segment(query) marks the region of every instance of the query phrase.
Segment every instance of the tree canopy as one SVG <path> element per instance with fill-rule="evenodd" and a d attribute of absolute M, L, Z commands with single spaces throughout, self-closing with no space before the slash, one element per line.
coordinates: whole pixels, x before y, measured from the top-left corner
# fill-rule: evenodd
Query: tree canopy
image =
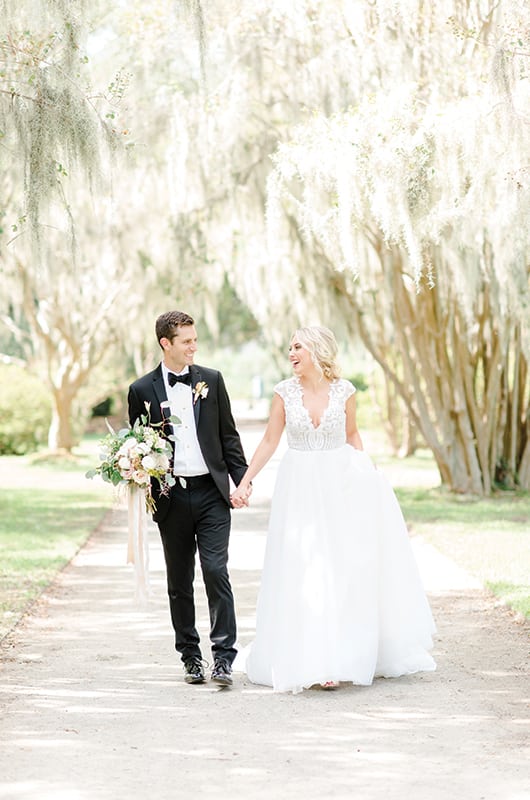
<path fill-rule="evenodd" d="M 489 494 L 496 484 L 530 486 L 529 169 L 528 117 L 530 48 L 530 12 L 525 2 L 502 0 L 410 0 L 397 4 L 392 0 L 302 0 L 293 4 L 244 0 L 133 3 L 40 2 L 37 19 L 27 17 L 29 4 L 4 3 L 11 30 L 1 41 L 5 67 L 0 79 L 0 114 L 4 233 L 2 251 L 10 284 L 3 320 L 43 365 L 58 397 L 74 396 L 112 342 L 139 372 L 149 360 L 152 321 L 161 306 L 190 304 L 214 333 L 219 331 L 219 302 L 227 302 L 227 279 L 244 318 L 248 306 L 272 348 L 279 348 L 299 323 L 327 323 L 342 337 L 358 337 L 382 368 L 389 396 L 434 452 L 443 482 L 454 490 Z M 72 404 L 63 412 L 66 427 Z"/>

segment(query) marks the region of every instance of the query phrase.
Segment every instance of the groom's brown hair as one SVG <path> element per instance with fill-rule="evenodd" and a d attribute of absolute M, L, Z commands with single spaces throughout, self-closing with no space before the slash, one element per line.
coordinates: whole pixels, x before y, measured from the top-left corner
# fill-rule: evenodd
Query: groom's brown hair
<path fill-rule="evenodd" d="M 169 311 L 159 316 L 156 321 L 155 328 L 157 339 L 159 343 L 162 338 L 166 338 L 171 341 L 177 335 L 179 327 L 193 325 L 195 324 L 194 319 L 187 313 L 180 311 Z"/>

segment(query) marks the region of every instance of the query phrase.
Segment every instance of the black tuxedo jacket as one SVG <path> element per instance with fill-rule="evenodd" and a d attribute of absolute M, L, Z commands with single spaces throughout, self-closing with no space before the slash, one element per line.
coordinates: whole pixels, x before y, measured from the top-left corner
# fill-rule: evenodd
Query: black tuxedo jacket
<path fill-rule="evenodd" d="M 230 406 L 230 402 L 221 373 L 216 370 L 191 364 L 190 369 L 192 390 L 200 380 L 205 382 L 208 387 L 207 398 L 199 398 L 194 405 L 194 412 L 199 444 L 210 473 L 224 500 L 230 506 L 229 491 L 229 475 L 237 486 L 240 482 L 247 468 L 246 462 L 239 435 L 236 429 Z M 150 404 L 149 414 L 151 423 L 162 423 L 169 415 L 169 411 L 164 411 L 160 405 L 167 400 L 161 364 L 156 369 L 132 383 L 129 388 L 128 399 L 129 418 L 131 426 L 141 416 L 146 414 L 145 402 Z M 157 480 L 152 482 L 152 494 L 157 508 L 153 516 L 155 521 L 161 521 L 165 516 L 169 507 L 169 498 L 161 494 Z M 167 423 L 163 429 L 167 436 L 173 431 L 171 424 Z"/>

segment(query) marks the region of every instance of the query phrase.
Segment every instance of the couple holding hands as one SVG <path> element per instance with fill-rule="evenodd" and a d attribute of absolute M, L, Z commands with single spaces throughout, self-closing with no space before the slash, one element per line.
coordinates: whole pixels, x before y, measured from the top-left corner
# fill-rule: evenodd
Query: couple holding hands
<path fill-rule="evenodd" d="M 280 464 L 274 490 L 256 620 L 256 636 L 241 658 L 250 681 L 293 693 L 315 686 L 334 688 L 343 682 L 369 686 L 376 676 L 393 677 L 436 668 L 430 653 L 435 627 L 413 555 L 403 517 L 392 488 L 364 452 L 356 421 L 355 386 L 339 377 L 336 340 L 329 329 L 317 326 L 295 330 L 288 350 L 293 376 L 275 385 L 269 420 L 263 437 L 248 467 L 221 372 L 194 364 L 198 338 L 193 318 L 182 311 L 169 311 L 156 319 L 156 335 L 164 357 L 157 368 L 130 385 L 128 399 L 130 425 L 145 412 L 145 402 L 150 403 L 152 423 L 161 422 L 164 406 L 180 419 L 172 469 L 177 479 L 167 496 L 152 486 L 156 508 L 153 517 L 159 527 L 165 559 L 171 620 L 187 683 L 203 683 L 206 678 L 195 618 L 194 592 L 195 554 L 197 550 L 208 600 L 213 666 L 210 679 L 221 686 L 232 685 L 232 666 L 237 653 L 234 601 L 227 568 L 231 510 L 249 505 L 253 479 L 271 458 L 285 428 L 288 448 Z M 229 476 L 236 488 L 230 495 Z"/>

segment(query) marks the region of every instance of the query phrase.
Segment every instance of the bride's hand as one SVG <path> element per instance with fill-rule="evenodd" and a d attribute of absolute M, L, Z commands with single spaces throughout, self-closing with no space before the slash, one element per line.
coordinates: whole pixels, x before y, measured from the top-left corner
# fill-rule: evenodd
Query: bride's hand
<path fill-rule="evenodd" d="M 249 505 L 248 500 L 252 491 L 252 487 L 250 485 L 244 486 L 240 484 L 234 492 L 230 496 L 231 501 L 234 508 L 241 508 Z"/>

